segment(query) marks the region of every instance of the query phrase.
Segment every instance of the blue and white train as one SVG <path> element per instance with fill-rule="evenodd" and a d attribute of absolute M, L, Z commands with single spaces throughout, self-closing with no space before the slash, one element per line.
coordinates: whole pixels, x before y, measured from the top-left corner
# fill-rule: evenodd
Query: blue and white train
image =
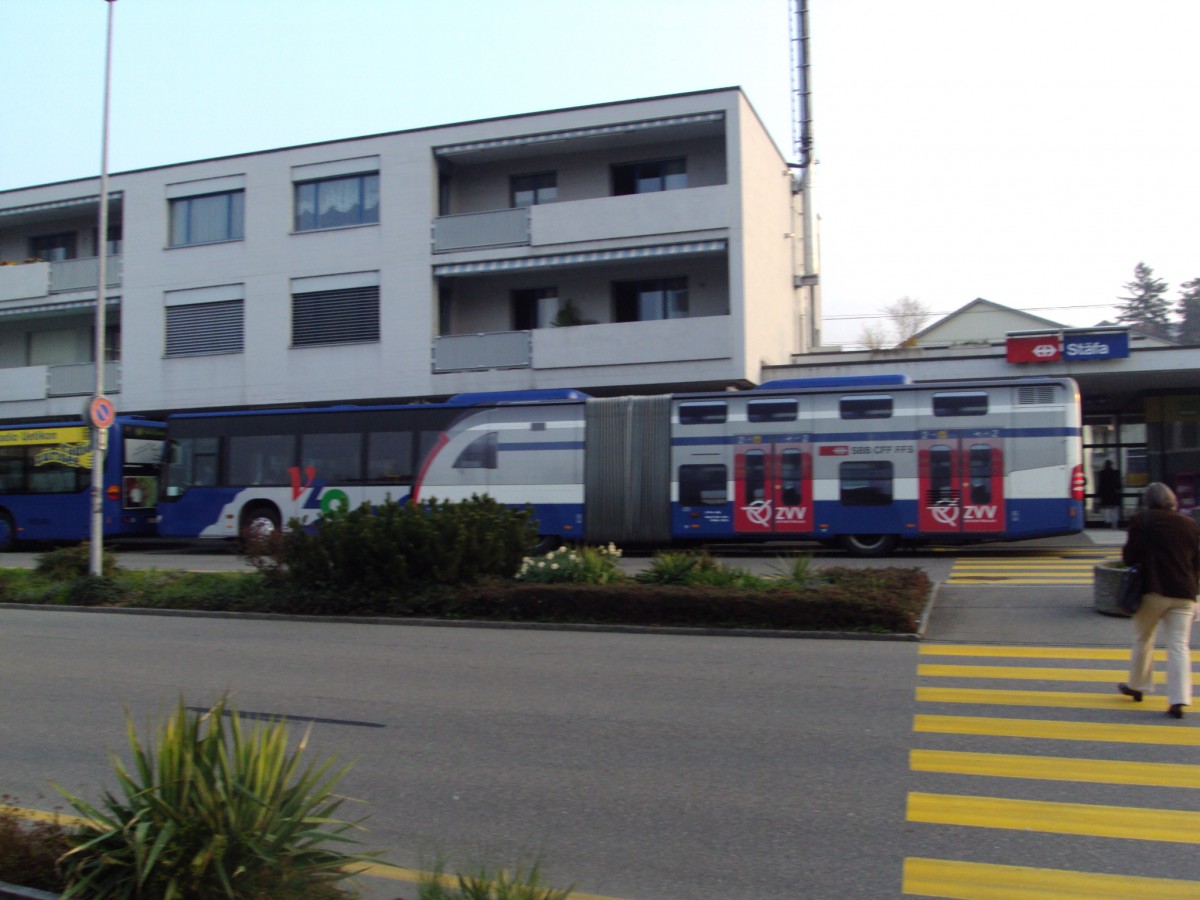
<path fill-rule="evenodd" d="M 904 375 L 775 381 L 747 391 L 602 398 L 567 390 L 466 394 L 438 404 L 179 414 L 168 418 L 168 454 L 160 497 L 160 534 L 181 537 L 237 537 L 246 527 L 277 527 L 293 519 L 311 522 L 327 510 L 392 499 L 462 499 L 484 493 L 506 504 L 533 506 L 544 539 L 661 546 L 682 542 L 813 541 L 838 544 L 860 556 L 886 555 L 901 544 L 1023 539 L 1079 532 L 1084 527 L 1081 422 L 1078 387 L 1068 378 L 1032 378 L 980 382 L 911 383 Z"/>

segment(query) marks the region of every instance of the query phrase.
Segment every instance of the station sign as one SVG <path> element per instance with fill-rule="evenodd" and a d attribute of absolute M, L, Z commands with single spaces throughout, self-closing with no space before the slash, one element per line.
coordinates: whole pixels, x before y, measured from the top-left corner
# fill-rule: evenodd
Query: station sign
<path fill-rule="evenodd" d="M 1100 360 L 1126 358 L 1130 356 L 1128 332 L 1087 332 L 1083 333 L 1065 333 L 1063 343 L 1063 358 L 1068 361 L 1077 360 Z"/>
<path fill-rule="evenodd" d="M 1008 363 L 1034 363 L 1057 362 L 1063 359 L 1062 337 L 1060 332 L 1037 335 L 1009 336 L 1006 342 L 1006 355 Z"/>
<path fill-rule="evenodd" d="M 1043 333 L 1010 333 L 1006 339 L 1006 358 L 1009 363 L 1041 363 L 1106 360 L 1128 358 L 1130 354 L 1128 330 L 1105 330 L 1065 329 Z"/>

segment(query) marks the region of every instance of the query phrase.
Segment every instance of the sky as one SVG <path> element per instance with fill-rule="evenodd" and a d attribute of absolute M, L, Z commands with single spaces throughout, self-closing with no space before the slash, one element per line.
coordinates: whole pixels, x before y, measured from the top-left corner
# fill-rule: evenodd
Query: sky
<path fill-rule="evenodd" d="M 1199 0 L 808 0 L 816 206 L 820 219 L 824 342 L 853 348 L 888 303 L 911 296 L 938 318 L 980 297 L 1078 328 L 1110 319 L 1139 261 L 1168 283 L 1172 302 L 1183 282 L 1200 276 L 1200 127 Z M 740 85 L 784 155 L 793 160 L 791 11 L 787 0 L 119 0 L 115 2 L 109 172 L 328 140 L 500 116 Z M 6 85 L 0 117 L 0 190 L 92 176 L 99 173 L 107 3 L 103 0 L 0 0 L 0 84 Z"/>

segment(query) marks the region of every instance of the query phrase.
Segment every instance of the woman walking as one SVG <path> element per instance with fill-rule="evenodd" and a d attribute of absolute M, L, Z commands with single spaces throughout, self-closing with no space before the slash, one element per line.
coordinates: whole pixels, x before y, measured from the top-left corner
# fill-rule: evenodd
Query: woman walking
<path fill-rule="evenodd" d="M 1133 617 L 1135 635 L 1132 647 L 1129 682 L 1118 685 L 1119 692 L 1140 703 L 1144 693 L 1153 693 L 1153 656 L 1155 636 L 1159 623 L 1163 623 L 1168 650 L 1167 672 L 1168 716 L 1179 719 L 1183 717 L 1183 707 L 1191 704 L 1192 686 L 1190 639 L 1200 575 L 1200 530 L 1194 520 L 1177 512 L 1177 500 L 1170 488 L 1161 483 L 1152 483 L 1143 493 L 1143 511 L 1132 516 L 1122 555 L 1126 565 L 1141 565 L 1143 594 L 1140 607 Z"/>

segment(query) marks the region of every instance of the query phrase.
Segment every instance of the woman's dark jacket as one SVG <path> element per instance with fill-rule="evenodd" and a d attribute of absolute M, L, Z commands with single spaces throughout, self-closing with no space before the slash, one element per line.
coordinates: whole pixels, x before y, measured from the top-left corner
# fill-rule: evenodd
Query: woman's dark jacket
<path fill-rule="evenodd" d="M 1195 599 L 1200 578 L 1200 529 L 1194 519 L 1169 510 L 1149 510 L 1134 515 L 1130 520 L 1128 533 L 1122 554 L 1124 562 L 1129 565 L 1140 564 L 1142 568 L 1143 591 L 1180 599 Z"/>

